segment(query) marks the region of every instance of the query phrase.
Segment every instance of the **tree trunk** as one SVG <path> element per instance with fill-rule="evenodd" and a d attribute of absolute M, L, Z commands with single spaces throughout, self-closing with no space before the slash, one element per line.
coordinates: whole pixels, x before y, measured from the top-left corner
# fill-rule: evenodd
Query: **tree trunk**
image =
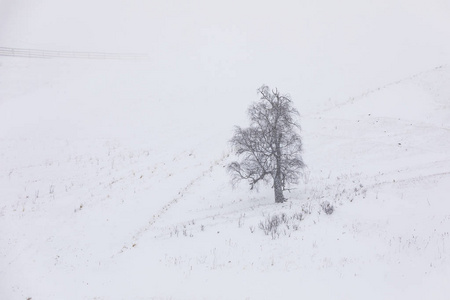
<path fill-rule="evenodd" d="M 280 203 L 284 202 L 283 190 L 281 180 L 281 174 L 278 174 L 278 171 L 274 179 L 274 183 L 275 201 L 276 203 Z"/>
<path fill-rule="evenodd" d="M 281 149 L 280 145 L 282 134 L 281 136 L 281 132 L 278 137 L 278 139 L 276 139 L 276 173 L 274 178 L 274 182 L 275 202 L 277 203 L 281 203 L 285 201 L 283 194 L 283 189 L 281 177 Z"/>

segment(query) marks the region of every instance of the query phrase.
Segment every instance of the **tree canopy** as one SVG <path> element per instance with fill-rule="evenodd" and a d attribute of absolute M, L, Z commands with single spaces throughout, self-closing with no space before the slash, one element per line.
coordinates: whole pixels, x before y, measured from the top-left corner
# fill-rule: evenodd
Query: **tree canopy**
<path fill-rule="evenodd" d="M 271 90 L 268 86 L 264 85 L 258 89 L 260 100 L 252 104 L 247 111 L 250 121 L 250 126 L 246 128 L 236 126 L 234 135 L 230 141 L 235 153 L 239 157 L 239 161 L 235 161 L 229 164 L 228 170 L 232 176 L 232 181 L 236 183 L 242 180 L 248 181 L 251 190 L 261 181 L 268 183 L 272 179 L 276 202 L 285 202 L 283 191 L 287 186 L 298 182 L 302 169 L 305 165 L 301 156 L 302 148 L 302 143 L 300 135 L 299 114 L 297 110 L 293 107 L 291 97 L 285 94 L 281 94 L 277 89 Z"/>

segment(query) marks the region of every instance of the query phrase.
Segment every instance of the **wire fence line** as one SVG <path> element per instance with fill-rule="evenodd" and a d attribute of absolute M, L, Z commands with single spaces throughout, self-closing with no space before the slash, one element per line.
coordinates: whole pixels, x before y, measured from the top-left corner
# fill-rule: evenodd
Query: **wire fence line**
<path fill-rule="evenodd" d="M 44 50 L 34 49 L 16 48 L 0 47 L 0 56 L 26 57 L 29 58 L 62 58 L 85 59 L 103 59 L 126 60 L 135 60 L 147 58 L 147 55 L 142 53 L 116 53 L 94 52 L 78 52 L 66 51 Z"/>

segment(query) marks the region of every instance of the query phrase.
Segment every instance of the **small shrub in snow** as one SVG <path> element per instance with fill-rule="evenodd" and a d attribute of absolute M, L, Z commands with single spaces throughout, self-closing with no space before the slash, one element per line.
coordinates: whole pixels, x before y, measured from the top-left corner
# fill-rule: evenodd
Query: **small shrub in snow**
<path fill-rule="evenodd" d="M 312 211 L 311 206 L 312 206 L 311 202 L 307 203 L 302 204 L 302 212 L 305 214 L 311 214 Z"/>
<path fill-rule="evenodd" d="M 321 205 L 322 208 L 325 213 L 329 215 L 333 213 L 334 212 L 334 208 L 328 201 L 324 201 Z"/>
<path fill-rule="evenodd" d="M 288 218 L 286 214 L 284 213 L 282 213 L 280 217 L 281 221 L 281 223 L 288 223 Z"/>
<path fill-rule="evenodd" d="M 303 214 L 301 213 L 294 213 L 292 217 L 293 221 L 294 220 L 302 221 L 303 219 Z"/>
<path fill-rule="evenodd" d="M 280 219 L 277 215 L 271 216 L 273 217 L 268 216 L 265 220 L 260 222 L 259 224 L 259 228 L 264 231 L 265 234 L 267 235 L 277 227 L 280 223 Z"/>
<path fill-rule="evenodd" d="M 282 234 L 290 236 L 292 231 L 296 231 L 299 229 L 299 225 L 297 223 L 303 220 L 303 213 L 295 213 L 289 217 L 286 213 L 282 213 L 278 215 L 269 216 L 263 221 L 259 222 L 259 228 L 263 231 L 265 235 L 270 235 L 274 239 L 278 237 Z"/>
<path fill-rule="evenodd" d="M 268 235 L 270 234 L 273 239 L 276 235 L 280 235 L 278 233 L 278 227 L 281 222 L 281 218 L 277 215 L 271 216 L 273 217 L 268 216 L 265 220 L 260 222 L 259 224 L 259 228 L 266 234 L 264 235 Z"/>

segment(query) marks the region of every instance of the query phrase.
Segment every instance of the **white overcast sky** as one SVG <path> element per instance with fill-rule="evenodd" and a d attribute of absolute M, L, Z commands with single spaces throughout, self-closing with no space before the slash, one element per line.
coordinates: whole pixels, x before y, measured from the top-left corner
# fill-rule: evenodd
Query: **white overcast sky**
<path fill-rule="evenodd" d="M 254 90 L 262 83 L 278 86 L 299 97 L 320 98 L 342 95 L 350 95 L 364 87 L 376 86 L 450 61 L 450 5 L 448 0 L 414 1 L 208 1 L 81 0 L 77 1 L 44 0 L 0 0 L 0 46 L 77 51 L 133 52 L 148 53 L 152 63 L 153 71 L 157 70 L 174 83 L 183 81 L 191 85 L 228 85 L 233 88 L 243 85 Z"/>

